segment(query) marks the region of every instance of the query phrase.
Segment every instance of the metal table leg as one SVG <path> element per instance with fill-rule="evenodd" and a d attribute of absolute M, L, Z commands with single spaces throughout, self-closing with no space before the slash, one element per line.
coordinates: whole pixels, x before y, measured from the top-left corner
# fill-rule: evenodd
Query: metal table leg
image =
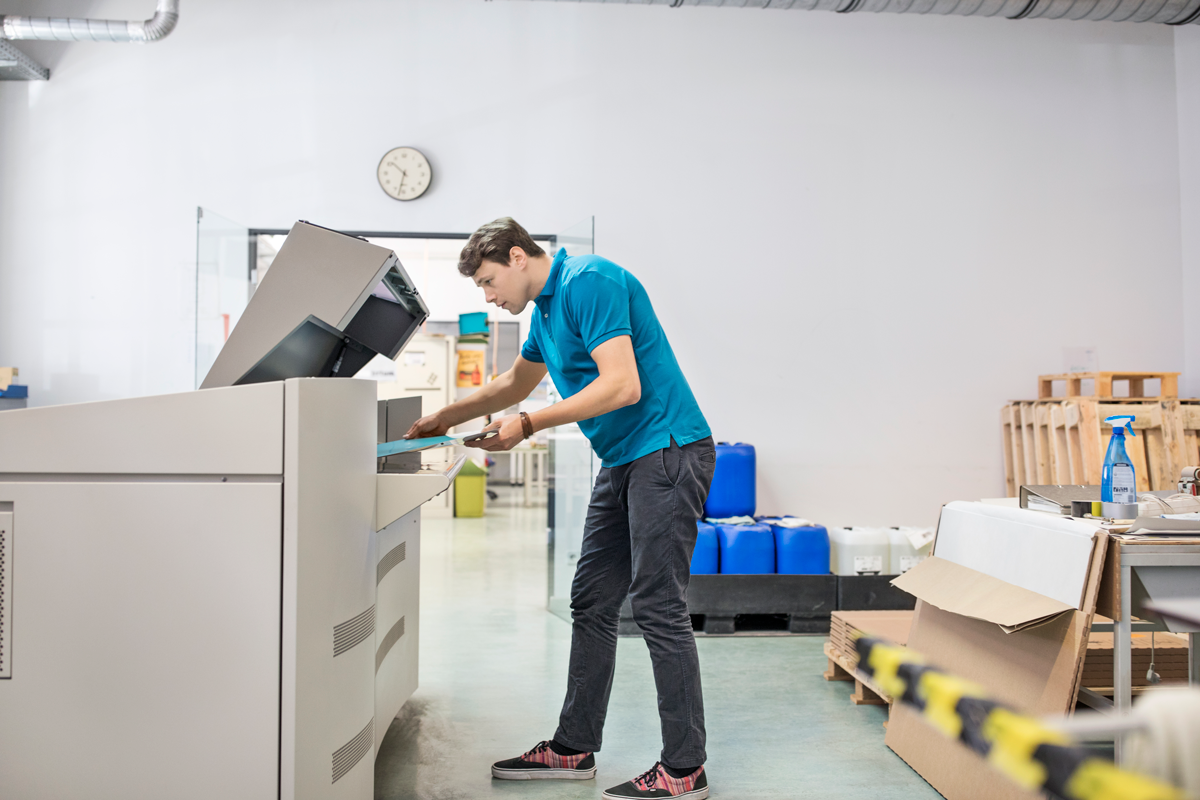
<path fill-rule="evenodd" d="M 1132 631 L 1131 590 L 1132 567 L 1122 564 L 1120 571 L 1120 619 L 1114 621 L 1113 632 L 1114 682 L 1114 697 L 1113 710 L 1118 716 L 1129 713 L 1132 703 L 1131 629 Z M 1115 759 L 1118 766 L 1124 762 L 1124 734 L 1118 732 L 1115 736 Z"/>
<path fill-rule="evenodd" d="M 547 451 L 539 449 L 534 451 L 535 458 L 534 459 L 537 471 L 537 477 L 534 486 L 535 490 L 540 493 L 545 493 L 547 489 L 547 483 L 545 473 L 546 457 Z"/>
<path fill-rule="evenodd" d="M 532 477 L 531 450 L 522 450 L 523 490 L 523 507 L 531 507 L 531 481 Z"/>
<path fill-rule="evenodd" d="M 1197 653 L 1197 636 L 1200 635 L 1195 632 L 1188 633 L 1189 644 L 1188 663 L 1189 668 L 1188 673 L 1188 679 L 1189 685 L 1194 686 L 1200 685 L 1200 654 Z"/>

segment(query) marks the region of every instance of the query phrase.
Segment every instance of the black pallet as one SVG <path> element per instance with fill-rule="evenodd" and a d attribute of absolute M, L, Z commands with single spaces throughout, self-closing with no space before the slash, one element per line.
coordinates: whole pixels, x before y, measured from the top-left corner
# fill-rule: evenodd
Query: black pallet
<path fill-rule="evenodd" d="M 915 597 L 891 585 L 895 575 L 863 575 L 859 576 L 837 576 L 837 610 L 911 610 L 915 608 Z"/>
<path fill-rule="evenodd" d="M 837 577 L 832 575 L 767 575 L 693 575 L 690 580 L 688 604 L 695 628 L 707 634 L 731 634 L 739 632 L 770 630 L 792 633 L 828 633 L 830 625 L 830 614 L 837 606 Z M 630 603 L 627 598 L 622 607 L 619 635 L 640 635 L 640 630 L 633 619 Z"/>

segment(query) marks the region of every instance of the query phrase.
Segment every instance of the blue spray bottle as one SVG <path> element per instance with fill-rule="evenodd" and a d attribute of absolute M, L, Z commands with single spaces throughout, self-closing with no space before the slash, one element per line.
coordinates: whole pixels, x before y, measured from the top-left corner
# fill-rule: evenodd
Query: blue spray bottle
<path fill-rule="evenodd" d="M 1125 430 L 1132 436 L 1136 436 L 1131 426 L 1135 417 L 1118 415 L 1105 418 L 1105 423 L 1112 426 L 1112 434 L 1102 470 L 1102 502 L 1130 504 L 1137 502 L 1136 482 L 1134 468 L 1125 448 Z"/>

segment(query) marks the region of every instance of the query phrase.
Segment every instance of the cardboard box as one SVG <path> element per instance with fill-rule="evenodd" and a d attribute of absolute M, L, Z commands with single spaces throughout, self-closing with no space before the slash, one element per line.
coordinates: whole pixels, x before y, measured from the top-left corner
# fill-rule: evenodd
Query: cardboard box
<path fill-rule="evenodd" d="M 1108 543 L 1107 535 L 1097 530 L 1089 539 L 1090 551 L 1082 561 L 1076 543 L 1052 543 L 1042 551 L 1035 536 L 1019 536 L 1009 539 L 988 535 L 944 549 L 942 544 L 962 531 L 943 527 L 948 520 L 944 509 L 934 556 L 896 581 L 918 598 L 907 646 L 950 674 L 981 684 L 992 698 L 1030 715 L 1066 714 L 1073 709 L 1078 691 Z M 949 800 L 1030 800 L 1041 795 L 1021 790 L 1003 778 L 975 753 L 928 725 L 916 710 L 894 703 L 885 743 Z M 1064 573 L 1061 585 L 1069 595 L 1074 585 L 1082 586 L 1078 607 L 1050 597 L 945 558 L 944 553 L 971 552 L 975 564 L 988 565 L 987 547 L 1007 548 L 1001 567 L 1021 580 L 1021 559 L 1037 559 L 1051 553 Z M 1026 572 L 1042 584 L 1054 572 L 1043 563 Z M 1073 531 L 1046 532 L 1036 515 L 1029 521 L 1045 535 L 1075 536 Z M 1006 515 L 1003 525 L 1010 526 L 1014 518 Z M 977 518 L 967 528 L 977 528 Z"/>
<path fill-rule="evenodd" d="M 19 373 L 18 369 L 14 367 L 0 367 L 0 391 L 6 390 L 10 384 L 14 383 Z"/>

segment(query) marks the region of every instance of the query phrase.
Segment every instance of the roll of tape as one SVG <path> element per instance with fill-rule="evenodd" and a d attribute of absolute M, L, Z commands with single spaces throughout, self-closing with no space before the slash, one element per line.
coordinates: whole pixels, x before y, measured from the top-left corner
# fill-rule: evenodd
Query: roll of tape
<path fill-rule="evenodd" d="M 1115 519 L 1136 519 L 1138 515 L 1138 508 L 1136 503 L 1129 504 L 1102 502 L 1102 516 L 1106 518 Z"/>

